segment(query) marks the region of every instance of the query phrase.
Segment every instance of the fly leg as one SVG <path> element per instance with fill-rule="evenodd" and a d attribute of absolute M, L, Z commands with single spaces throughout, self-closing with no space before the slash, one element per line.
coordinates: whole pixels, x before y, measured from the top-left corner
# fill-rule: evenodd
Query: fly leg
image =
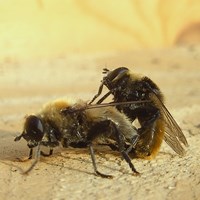
<path fill-rule="evenodd" d="M 28 159 L 32 159 L 33 152 L 33 148 L 30 148 L 30 150 L 29 154 Z"/>
<path fill-rule="evenodd" d="M 94 150 L 92 145 L 92 141 L 94 141 L 100 134 L 105 133 L 109 130 L 110 130 L 110 121 L 108 120 L 104 120 L 106 121 L 102 121 L 97 123 L 93 126 L 91 128 L 89 131 L 87 139 L 88 143 L 89 150 L 91 157 L 94 170 L 94 171 L 96 175 L 101 177 L 104 178 L 113 178 L 113 176 L 101 173 L 97 170 L 97 168 L 95 156 Z"/>
<path fill-rule="evenodd" d="M 28 174 L 35 166 L 38 162 L 40 157 L 40 144 L 38 144 L 36 151 L 35 159 L 31 165 L 28 169 L 22 172 L 22 174 Z M 31 157 L 32 158 L 32 148 L 30 151 L 31 156 L 29 155 L 29 159 Z"/>
<path fill-rule="evenodd" d="M 98 101 L 96 104 L 100 104 L 113 92 L 110 91 L 108 92 L 100 99 Z"/>
<path fill-rule="evenodd" d="M 140 136 L 138 135 L 134 136 L 131 140 L 131 145 L 128 145 L 130 146 L 126 149 L 126 153 L 129 154 L 132 150 L 133 149 L 134 149 L 137 144 L 137 143 L 139 140 Z"/>
<path fill-rule="evenodd" d="M 90 104 L 92 104 L 95 100 L 97 98 L 101 95 L 103 88 L 103 84 L 101 84 L 99 88 L 98 92 L 89 103 Z"/>
<path fill-rule="evenodd" d="M 118 130 L 115 124 L 112 121 L 111 125 L 117 141 L 120 153 L 122 154 L 123 159 L 125 159 L 125 160 L 129 165 L 129 166 L 134 174 L 135 175 L 139 175 L 139 173 L 135 168 L 131 161 L 130 157 L 129 157 L 127 152 L 126 151 L 124 139 L 122 135 Z"/>
<path fill-rule="evenodd" d="M 92 146 L 92 142 L 102 134 L 103 134 L 104 137 L 107 137 L 107 133 L 109 133 L 111 132 L 116 139 L 118 149 L 122 156 L 126 161 L 129 165 L 135 176 L 139 174 L 132 163 L 130 159 L 130 158 L 126 152 L 127 147 L 123 136 L 120 132 L 120 129 L 116 123 L 110 119 L 104 119 L 106 120 L 97 123 L 91 128 L 88 134 L 87 141 L 88 141 L 88 145 L 92 161 L 94 170 L 96 175 L 100 176 L 104 178 L 112 178 L 112 176 L 103 174 L 98 171 L 97 168 L 96 164 L 94 151 Z"/>
<path fill-rule="evenodd" d="M 99 172 L 97 169 L 95 156 L 93 147 L 91 143 L 88 145 L 91 157 L 94 170 L 96 175 L 101 177 L 104 178 L 113 178 L 113 176 L 104 174 Z"/>
<path fill-rule="evenodd" d="M 96 104 L 100 104 L 113 92 L 110 91 L 106 93 L 103 97 L 98 100 Z M 93 98 L 89 103 L 89 104 L 93 103 L 95 99 L 99 96 L 100 96 L 101 93 L 98 93 L 98 94 L 93 97 Z"/>

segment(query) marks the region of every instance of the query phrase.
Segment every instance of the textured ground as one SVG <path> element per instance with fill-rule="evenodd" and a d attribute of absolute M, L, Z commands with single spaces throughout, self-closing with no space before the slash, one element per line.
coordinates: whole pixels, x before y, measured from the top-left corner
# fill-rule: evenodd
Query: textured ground
<path fill-rule="evenodd" d="M 173 200 L 200 199 L 200 170 L 199 166 L 200 150 L 200 106 L 199 102 L 200 98 L 200 47 L 182 47 L 174 49 L 140 51 L 99 55 L 70 55 L 44 60 L 39 60 L 32 62 L 21 62 L 11 58 L 3 60 L 0 66 L 0 169 L 0 199 L 110 199 L 142 199 L 147 200 L 168 199 Z M 141 177 L 132 176 L 129 168 L 125 162 L 121 160 L 118 154 L 106 149 L 97 152 L 98 169 L 115 177 L 111 180 L 104 179 L 94 176 L 91 161 L 87 150 L 77 149 L 57 149 L 53 157 L 42 158 L 29 175 L 22 175 L 19 169 L 25 169 L 30 166 L 31 162 L 19 162 L 17 158 L 24 158 L 28 153 L 25 140 L 17 143 L 12 140 L 22 131 L 23 119 L 26 114 L 37 112 L 45 102 L 65 96 L 88 100 L 96 93 L 101 77 L 101 72 L 104 67 L 113 68 L 126 65 L 134 72 L 144 74 L 153 79 L 161 88 L 166 98 L 166 104 L 174 117 L 181 127 L 189 143 L 186 156 L 181 158 L 177 156 L 164 142 L 156 159 L 151 161 L 133 160 L 134 165 L 141 173 Z"/>

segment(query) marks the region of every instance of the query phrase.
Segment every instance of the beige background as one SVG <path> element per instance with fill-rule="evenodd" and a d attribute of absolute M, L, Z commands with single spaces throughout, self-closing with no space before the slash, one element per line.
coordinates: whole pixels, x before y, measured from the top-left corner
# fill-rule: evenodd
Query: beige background
<path fill-rule="evenodd" d="M 65 55 L 69 53 L 98 52 L 105 52 L 121 50 L 133 50 L 131 49 L 171 46 L 175 44 L 200 42 L 200 2 L 197 0 L 170 0 L 166 1 L 160 0 L 153 0 L 149 1 L 141 0 L 127 0 L 123 1 L 117 0 L 103 0 L 99 2 L 91 0 L 31 0 L 10 0 L 4 1 L 0 0 L 0 58 L 9 57 L 17 59 L 22 58 L 39 57 L 61 55 Z"/>
<path fill-rule="evenodd" d="M 158 200 L 162 199 L 173 200 L 186 200 L 191 199 L 198 200 L 200 196 L 200 171 L 199 164 L 200 152 L 199 148 L 200 144 L 199 130 L 200 126 L 200 82 L 199 9 L 198 1 L 139 1 L 110 1 L 101 1 L 100 5 L 92 1 L 51 1 L 43 0 L 37 1 L 9 0 L 0 2 L 0 139 L 0 199 L 99 199 L 131 199 Z M 29 175 L 24 176 L 20 173 L 20 169 L 27 169 L 32 162 L 19 162 L 18 158 L 25 158 L 29 152 L 25 141 L 14 142 L 14 137 L 22 131 L 24 116 L 39 111 L 44 103 L 61 97 L 80 98 L 88 101 L 96 92 L 102 77 L 102 68 L 107 67 L 111 69 L 124 65 L 134 72 L 148 76 L 159 85 L 166 99 L 166 105 L 176 120 L 180 125 L 189 143 L 186 156 L 179 158 L 164 142 L 156 159 L 151 161 L 139 160 L 132 160 L 135 166 L 141 173 L 141 177 L 132 176 L 129 168 L 116 152 L 100 148 L 96 149 L 98 167 L 100 171 L 115 176 L 111 181 L 94 176 L 91 162 L 87 149 L 66 149 L 58 148 L 53 156 L 48 158 L 42 158 Z"/>

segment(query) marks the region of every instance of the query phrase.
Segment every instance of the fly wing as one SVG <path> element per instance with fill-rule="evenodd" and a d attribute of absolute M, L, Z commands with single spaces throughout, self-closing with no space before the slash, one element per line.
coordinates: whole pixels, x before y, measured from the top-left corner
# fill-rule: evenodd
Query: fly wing
<path fill-rule="evenodd" d="M 182 156 L 183 155 L 185 154 L 185 150 L 182 145 L 188 146 L 187 140 L 186 139 L 181 129 L 166 107 L 163 103 L 157 96 L 154 92 L 153 98 L 155 99 L 156 97 L 157 101 L 156 102 L 158 103 L 162 113 L 163 113 L 164 118 L 165 122 L 165 130 L 164 139 L 167 144 L 178 154 Z"/>
<path fill-rule="evenodd" d="M 63 108 L 60 112 L 63 114 L 70 114 L 72 113 L 84 111 L 89 109 L 100 108 L 112 106 L 125 105 L 129 105 L 142 104 L 152 102 L 149 100 L 138 100 L 140 101 L 135 101 L 119 102 L 112 102 L 108 103 L 94 104 L 86 104 L 80 107 L 76 106 L 78 104 L 76 104 L 72 107 Z"/>

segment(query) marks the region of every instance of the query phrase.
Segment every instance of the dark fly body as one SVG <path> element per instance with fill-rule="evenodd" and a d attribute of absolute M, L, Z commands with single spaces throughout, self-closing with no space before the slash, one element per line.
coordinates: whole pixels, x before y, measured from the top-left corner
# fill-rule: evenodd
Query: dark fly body
<path fill-rule="evenodd" d="M 162 93 L 158 86 L 149 78 L 145 76 L 141 76 L 133 73 L 126 67 L 122 67 L 112 70 L 104 69 L 103 73 L 105 74 L 101 82 L 98 92 L 94 97 L 90 103 L 91 105 L 98 97 L 96 104 L 101 104 L 108 96 L 112 95 L 114 103 L 122 102 L 137 101 L 144 101 L 144 103 L 138 104 L 122 104 L 115 106 L 119 111 L 127 116 L 132 122 L 138 119 L 140 126 L 138 129 L 138 134 L 140 137 L 137 142 L 134 148 L 130 149 L 130 154 L 132 157 L 136 157 L 149 159 L 154 158 L 157 154 L 160 148 L 161 144 L 163 140 L 178 154 L 182 156 L 186 152 L 182 145 L 188 146 L 187 141 L 181 129 L 168 110 L 164 104 L 164 98 Z M 101 96 L 104 86 L 108 89 L 107 93 Z"/>

